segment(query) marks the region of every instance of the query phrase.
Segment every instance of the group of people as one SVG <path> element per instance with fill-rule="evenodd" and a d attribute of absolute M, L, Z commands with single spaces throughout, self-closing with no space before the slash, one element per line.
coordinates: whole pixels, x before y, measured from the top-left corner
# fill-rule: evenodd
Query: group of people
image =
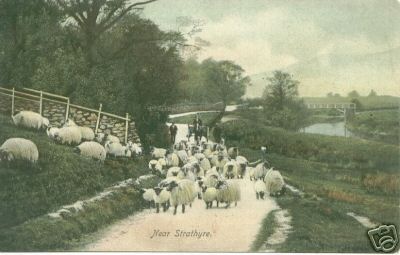
<path fill-rule="evenodd" d="M 192 126 L 192 131 L 189 127 L 189 138 L 188 136 L 189 139 L 193 133 L 194 135 L 195 141 L 200 144 L 200 141 L 203 135 L 203 123 L 199 116 L 199 114 L 196 114 L 195 118 L 193 119 Z M 178 132 L 178 128 L 173 121 L 171 125 L 169 128 L 171 143 L 175 145 L 176 137 L 176 136 Z M 213 133 L 215 139 L 218 144 L 221 140 L 222 131 L 219 125 L 215 125 Z"/>

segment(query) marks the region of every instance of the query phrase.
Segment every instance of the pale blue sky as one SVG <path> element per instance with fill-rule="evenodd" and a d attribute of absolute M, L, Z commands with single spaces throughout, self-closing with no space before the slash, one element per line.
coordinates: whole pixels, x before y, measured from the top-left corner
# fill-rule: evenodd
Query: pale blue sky
<path fill-rule="evenodd" d="M 238 63 L 250 74 L 255 74 L 280 68 L 284 68 L 326 55 L 359 55 L 376 53 L 400 47 L 400 1 L 395 0 L 229 0 L 161 0 L 146 6 L 143 15 L 151 19 L 163 29 L 177 29 L 177 17 L 187 16 L 204 21 L 203 31 L 195 35 L 210 42 L 210 46 L 203 49 L 198 55 L 200 60 L 210 57 L 217 59 L 229 59 Z M 394 88 L 390 93 L 399 93 L 398 89 Z M 398 76 L 399 72 L 395 72 L 392 76 Z"/>

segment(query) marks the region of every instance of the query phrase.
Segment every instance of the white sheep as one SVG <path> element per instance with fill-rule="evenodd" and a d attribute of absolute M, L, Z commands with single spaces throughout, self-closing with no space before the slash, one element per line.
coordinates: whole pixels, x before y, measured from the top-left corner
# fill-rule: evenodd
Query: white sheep
<path fill-rule="evenodd" d="M 164 171 L 167 167 L 168 165 L 167 159 L 165 158 L 160 158 L 159 157 L 158 162 L 161 166 Z"/>
<path fill-rule="evenodd" d="M 153 188 L 155 193 L 153 197 L 154 202 L 156 206 L 156 212 L 159 213 L 160 204 L 161 205 L 163 206 L 163 210 L 164 212 L 168 209 L 169 205 L 169 201 L 171 196 L 171 193 L 164 188 L 159 187 L 155 187 Z"/>
<path fill-rule="evenodd" d="M 162 158 L 164 158 L 166 156 L 167 152 L 167 150 L 163 148 L 158 148 L 154 147 L 152 150 L 151 154 L 153 158 L 157 159 Z"/>
<path fill-rule="evenodd" d="M 80 144 L 82 136 L 81 137 L 81 133 L 78 127 L 72 126 L 70 127 L 66 127 L 60 128 L 57 132 L 56 131 L 54 136 L 56 141 L 62 144 L 66 144 L 71 145 L 76 144 L 76 145 Z"/>
<path fill-rule="evenodd" d="M 176 177 L 180 179 L 184 179 L 185 178 L 185 174 L 181 169 L 180 167 L 172 167 L 168 169 L 166 177 Z"/>
<path fill-rule="evenodd" d="M 167 155 L 168 162 L 170 167 L 176 167 L 180 166 L 180 160 L 177 154 L 176 153 L 172 153 Z"/>
<path fill-rule="evenodd" d="M 35 163 L 39 157 L 39 153 L 36 145 L 32 141 L 22 138 L 10 138 L 5 141 L 0 148 L 0 160 L 3 161 L 24 160 L 31 161 L 29 162 Z"/>
<path fill-rule="evenodd" d="M 84 142 L 79 145 L 80 146 L 75 147 L 75 151 L 83 156 L 91 158 L 98 160 L 102 162 L 106 159 L 106 154 L 107 154 L 105 149 L 102 145 L 98 143 L 93 141 L 88 141 L 90 142 Z"/>
<path fill-rule="evenodd" d="M 175 182 L 177 181 L 172 181 L 167 188 L 167 190 L 171 192 L 170 203 L 174 208 L 174 214 L 175 216 L 177 212 L 177 208 L 180 204 L 182 207 L 182 213 L 185 213 L 185 206 L 192 203 L 197 195 L 197 193 L 194 182 L 186 179 Z"/>
<path fill-rule="evenodd" d="M 254 170 L 254 176 L 255 180 L 262 179 L 264 178 L 268 170 L 265 163 L 261 163 L 257 164 L 257 165 Z"/>
<path fill-rule="evenodd" d="M 50 124 L 48 119 L 42 116 L 38 113 L 30 111 L 22 111 L 17 114 L 13 116 L 12 117 L 13 121 L 16 126 L 21 126 L 23 127 L 36 129 L 38 130 L 42 128 L 47 128 Z"/>
<path fill-rule="evenodd" d="M 115 157 L 124 157 L 129 156 L 129 152 L 130 152 L 128 148 L 117 142 L 107 141 L 104 146 L 106 150 L 107 154 L 111 155 Z"/>
<path fill-rule="evenodd" d="M 148 165 L 149 169 L 152 173 L 157 175 L 158 173 L 162 173 L 163 170 L 161 165 L 158 161 L 158 160 L 153 159 L 151 160 L 150 160 Z"/>
<path fill-rule="evenodd" d="M 226 208 L 228 208 L 232 202 L 235 202 L 236 207 L 238 200 L 239 202 L 241 198 L 241 194 L 240 187 L 237 182 L 229 181 L 225 181 L 219 180 L 217 185 L 216 188 L 218 190 L 217 197 L 217 205 L 218 207 L 220 202 L 226 203 Z"/>
<path fill-rule="evenodd" d="M 211 165 L 209 160 L 207 158 L 203 158 L 205 159 L 200 160 L 200 167 L 206 172 L 211 169 Z"/>
<path fill-rule="evenodd" d="M 75 126 L 79 128 L 81 132 L 82 140 L 85 141 L 91 141 L 95 139 L 95 135 L 93 130 L 91 128 L 82 126 L 78 126 L 73 120 L 69 119 L 68 119 L 64 125 L 64 127 L 68 127 Z"/>
<path fill-rule="evenodd" d="M 152 189 L 141 189 L 140 192 L 142 195 L 143 199 L 149 203 L 149 208 L 153 207 L 152 206 L 153 201 L 154 203 L 154 197 L 156 194 L 154 190 L 154 189 L 150 188 Z"/>
<path fill-rule="evenodd" d="M 203 186 L 202 189 L 202 198 L 203 200 L 206 204 L 206 209 L 212 208 L 212 206 L 213 202 L 217 200 L 217 196 L 218 192 L 216 188 L 212 187 Z"/>
<path fill-rule="evenodd" d="M 55 139 L 55 137 L 56 133 L 60 130 L 58 129 L 60 128 L 54 127 L 49 126 L 48 128 L 47 126 L 46 132 L 49 138 L 53 140 Z"/>
<path fill-rule="evenodd" d="M 127 144 L 127 147 L 133 152 L 135 156 L 141 156 L 143 154 L 143 150 L 140 144 L 131 142 L 130 140 Z"/>
<path fill-rule="evenodd" d="M 245 157 L 241 156 L 237 156 L 236 159 L 235 159 L 238 165 L 238 177 L 242 179 L 245 175 L 247 166 L 248 166 L 248 161 Z"/>
<path fill-rule="evenodd" d="M 229 157 L 233 159 L 235 159 L 237 157 L 239 149 L 238 151 L 238 147 L 230 147 L 227 152 Z"/>
<path fill-rule="evenodd" d="M 262 180 L 258 180 L 254 183 L 254 187 L 256 194 L 256 198 L 259 199 L 259 198 L 264 199 L 264 196 L 267 190 L 265 182 Z"/>
<path fill-rule="evenodd" d="M 284 188 L 285 184 L 282 176 L 279 171 L 275 170 L 274 171 L 272 167 L 271 169 L 268 170 L 264 178 L 264 180 L 266 187 L 267 191 L 271 196 L 278 195 L 279 195 Z"/>
<path fill-rule="evenodd" d="M 113 135 L 101 133 L 99 133 L 95 135 L 95 140 L 100 143 L 104 143 L 108 141 L 115 143 L 120 143 L 120 139 L 117 137 Z"/>
<path fill-rule="evenodd" d="M 224 165 L 223 170 L 223 176 L 228 179 L 232 179 L 237 178 L 238 174 L 238 167 L 237 163 L 233 160 L 231 160 Z"/>

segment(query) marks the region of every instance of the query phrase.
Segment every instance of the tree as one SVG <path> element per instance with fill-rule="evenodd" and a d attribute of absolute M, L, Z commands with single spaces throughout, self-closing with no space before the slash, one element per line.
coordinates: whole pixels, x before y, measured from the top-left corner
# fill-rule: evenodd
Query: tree
<path fill-rule="evenodd" d="M 360 96 L 358 92 L 355 90 L 352 91 L 348 93 L 348 97 L 353 98 L 359 97 Z"/>
<path fill-rule="evenodd" d="M 271 123 L 272 125 L 291 130 L 297 130 L 301 127 L 305 126 L 307 122 L 308 111 L 303 101 L 298 98 L 298 89 L 299 81 L 292 79 L 291 74 L 280 71 L 274 71 L 272 77 L 267 78 L 268 83 L 263 94 L 265 119 Z"/>
<path fill-rule="evenodd" d="M 73 19 L 77 26 L 78 34 L 77 36 L 83 38 L 77 42 L 78 44 L 85 54 L 89 66 L 93 66 L 95 63 L 95 56 L 100 53 L 96 49 L 96 45 L 99 39 L 109 30 L 123 19 L 128 14 L 132 12 L 137 12 L 138 10 L 142 10 L 142 6 L 149 4 L 158 0 L 131 1 L 127 0 L 54 0 L 59 6 L 65 15 Z M 76 27 L 72 24 L 72 31 Z"/>
<path fill-rule="evenodd" d="M 368 95 L 368 97 L 373 97 L 377 96 L 377 93 L 372 89 Z"/>
<path fill-rule="evenodd" d="M 326 97 L 333 97 L 334 96 L 333 92 L 328 92 L 330 93 L 327 93 Z"/>
<path fill-rule="evenodd" d="M 208 91 L 208 94 L 211 99 L 217 100 L 222 102 L 222 110 L 219 115 L 217 115 L 215 119 L 211 121 L 210 126 L 214 126 L 223 116 L 225 112 L 226 105 L 230 102 L 235 100 L 239 100 L 245 93 L 246 87 L 250 84 L 250 79 L 248 76 L 244 76 L 244 69 L 238 65 L 231 61 L 226 60 L 222 61 L 216 61 L 212 59 L 208 59 L 202 62 L 204 70 L 205 80 L 205 84 L 204 89 Z"/>
<path fill-rule="evenodd" d="M 335 97 L 339 98 L 340 97 L 342 96 L 338 93 L 335 93 L 334 96 Z"/>
<path fill-rule="evenodd" d="M 283 110 L 284 106 L 291 102 L 294 98 L 298 96 L 298 87 L 299 81 L 293 80 L 290 74 L 280 71 L 274 71 L 272 77 L 268 77 L 267 80 L 269 83 L 267 87 L 265 88 L 263 96 L 265 98 L 266 102 L 270 108 L 278 110 Z"/>

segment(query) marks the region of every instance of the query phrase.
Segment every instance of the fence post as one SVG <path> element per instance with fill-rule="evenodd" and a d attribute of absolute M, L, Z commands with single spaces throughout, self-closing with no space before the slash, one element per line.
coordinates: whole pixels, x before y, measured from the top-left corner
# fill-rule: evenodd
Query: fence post
<path fill-rule="evenodd" d="M 65 117 L 65 121 L 67 121 L 69 117 L 69 112 L 70 100 L 68 97 L 67 101 L 66 112 Z"/>
<path fill-rule="evenodd" d="M 128 127 L 129 122 L 128 124 L 129 120 L 129 115 L 130 114 L 126 113 L 126 119 L 125 134 L 125 144 L 127 143 L 128 137 L 128 128 L 129 126 Z"/>
<path fill-rule="evenodd" d="M 40 91 L 40 99 L 39 112 L 41 116 L 42 114 L 42 109 L 43 105 L 42 107 L 43 101 L 43 93 L 44 92 Z"/>
<path fill-rule="evenodd" d="M 95 134 L 97 134 L 98 130 L 98 128 L 100 121 L 102 106 L 102 104 L 100 104 L 98 114 L 97 122 L 96 123 Z"/>
<path fill-rule="evenodd" d="M 15 88 L 13 88 L 12 91 L 12 101 L 11 112 L 11 116 L 14 116 L 14 110 L 15 96 Z"/>

